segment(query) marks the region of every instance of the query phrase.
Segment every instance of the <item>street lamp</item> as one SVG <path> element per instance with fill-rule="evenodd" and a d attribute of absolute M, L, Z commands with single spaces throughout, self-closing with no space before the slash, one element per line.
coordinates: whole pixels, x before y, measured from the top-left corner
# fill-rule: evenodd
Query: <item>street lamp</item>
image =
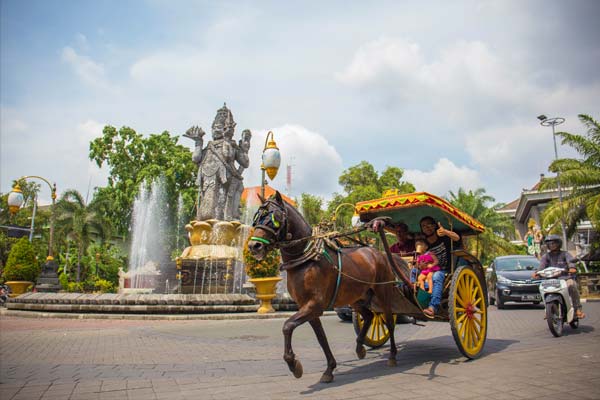
<path fill-rule="evenodd" d="M 264 200 L 265 194 L 265 187 L 266 181 L 265 176 L 265 172 L 269 177 L 272 181 L 274 179 L 278 171 L 281 161 L 281 156 L 278 148 L 274 140 L 273 131 L 268 131 L 265 141 L 265 144 L 262 155 L 261 174 L 261 196 Z M 271 138 L 269 141 L 269 137 Z"/>
<path fill-rule="evenodd" d="M 353 208 L 354 210 L 355 206 L 355 205 L 351 203 L 340 203 L 335 209 L 331 218 L 333 223 L 334 231 L 338 230 L 337 229 L 336 225 L 337 219 L 337 214 L 340 209 L 344 206 L 349 206 Z"/>
<path fill-rule="evenodd" d="M 542 126 L 551 126 L 552 128 L 553 139 L 555 156 L 555 160 L 558 160 L 557 146 L 556 141 L 555 126 L 561 124 L 565 122 L 565 118 L 559 117 L 549 118 L 544 115 L 540 115 L 537 117 Z M 562 192 L 560 178 L 560 172 L 561 171 L 557 170 L 557 183 L 559 198 L 560 211 L 561 225 L 563 240 L 566 249 L 568 247 L 564 217 L 563 202 Z"/>
<path fill-rule="evenodd" d="M 55 214 L 56 184 L 50 184 L 50 182 L 44 178 L 39 176 L 23 176 L 16 181 L 19 181 L 29 179 L 39 179 L 45 182 L 50 188 L 52 201 L 50 223 L 49 245 L 48 252 L 47 262 L 53 262 L 54 258 L 53 253 L 54 220 Z M 9 194 L 8 199 L 9 210 L 13 214 L 19 210 L 23 204 L 24 200 L 22 192 L 17 182 Z M 35 214 L 35 205 L 34 207 L 34 213 L 32 216 L 32 223 L 30 237 L 31 241 Z"/>

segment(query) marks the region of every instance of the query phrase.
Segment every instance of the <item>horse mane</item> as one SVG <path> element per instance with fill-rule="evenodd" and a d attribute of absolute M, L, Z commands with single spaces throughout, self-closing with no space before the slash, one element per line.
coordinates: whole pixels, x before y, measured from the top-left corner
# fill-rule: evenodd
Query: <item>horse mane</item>
<path fill-rule="evenodd" d="M 292 217 L 295 226 L 297 227 L 298 233 L 300 236 L 293 238 L 298 239 L 312 235 L 312 228 L 311 226 L 302 215 L 295 207 L 284 201 L 283 202 L 286 211 L 288 215 L 288 220 Z M 290 226 L 288 223 L 288 230 Z"/>

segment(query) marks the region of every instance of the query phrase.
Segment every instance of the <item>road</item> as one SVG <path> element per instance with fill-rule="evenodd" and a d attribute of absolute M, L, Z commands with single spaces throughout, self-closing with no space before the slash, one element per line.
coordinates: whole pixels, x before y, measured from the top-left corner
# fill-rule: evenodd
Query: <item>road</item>
<path fill-rule="evenodd" d="M 542 307 L 519 305 L 503 310 L 489 307 L 489 331 L 484 353 L 478 360 L 468 361 L 457 350 L 447 323 L 429 322 L 424 327 L 404 324 L 397 326 L 398 367 L 386 366 L 387 346 L 368 351 L 366 359 L 358 360 L 354 352 L 355 335 L 351 324 L 342 322 L 335 316 L 323 317 L 323 324 L 338 364 L 333 384 L 318 383 L 325 366 L 325 359 L 308 324 L 299 327 L 294 334 L 294 350 L 304 367 L 304 377 L 295 380 L 283 361 L 282 319 L 205 321 L 107 320 L 0 317 L 0 399 L 299 399 L 476 399 L 484 397 L 490 399 L 600 399 L 600 302 L 587 302 L 584 306 L 587 317 L 576 331 L 566 326 L 564 337 L 554 338 L 547 328 Z"/>

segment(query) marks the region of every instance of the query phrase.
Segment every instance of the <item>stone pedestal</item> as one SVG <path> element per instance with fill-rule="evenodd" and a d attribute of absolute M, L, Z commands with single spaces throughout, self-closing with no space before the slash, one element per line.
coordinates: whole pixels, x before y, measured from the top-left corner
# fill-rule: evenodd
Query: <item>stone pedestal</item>
<path fill-rule="evenodd" d="M 44 293 L 53 292 L 57 292 L 62 289 L 57 274 L 58 264 L 52 259 L 51 259 L 46 261 L 46 262 L 42 268 L 42 271 L 36 283 L 35 288 L 36 292 L 46 292 Z"/>

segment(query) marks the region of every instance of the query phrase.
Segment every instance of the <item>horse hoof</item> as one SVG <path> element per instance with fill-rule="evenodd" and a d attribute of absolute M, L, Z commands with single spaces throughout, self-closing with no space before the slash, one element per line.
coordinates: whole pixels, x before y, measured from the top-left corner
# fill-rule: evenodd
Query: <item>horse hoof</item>
<path fill-rule="evenodd" d="M 387 363 L 388 367 L 393 367 L 397 366 L 397 362 L 396 359 L 388 359 Z"/>
<path fill-rule="evenodd" d="M 361 347 L 357 348 L 356 353 L 359 359 L 364 359 L 366 355 L 366 350 L 364 346 L 359 346 Z"/>
<path fill-rule="evenodd" d="M 303 368 L 301 363 L 297 360 L 295 360 L 294 363 L 294 367 L 293 371 L 292 371 L 295 378 L 301 378 L 303 374 Z"/>
<path fill-rule="evenodd" d="M 324 373 L 321 378 L 320 381 L 322 383 L 331 383 L 333 380 L 334 379 L 333 374 L 330 374 Z"/>

